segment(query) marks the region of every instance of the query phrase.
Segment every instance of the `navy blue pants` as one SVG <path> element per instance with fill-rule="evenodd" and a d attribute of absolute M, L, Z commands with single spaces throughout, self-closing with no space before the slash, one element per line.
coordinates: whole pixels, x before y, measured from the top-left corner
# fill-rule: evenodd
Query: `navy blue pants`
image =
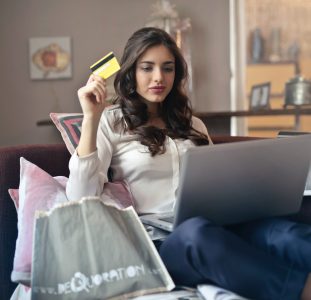
<path fill-rule="evenodd" d="M 175 229 L 160 246 L 159 252 L 170 274 L 177 285 L 195 286 L 201 283 L 212 283 L 251 299 L 292 300 L 299 299 L 311 268 L 311 226 L 289 221 L 284 218 L 275 218 L 227 227 L 218 226 L 201 217 L 187 220 Z"/>

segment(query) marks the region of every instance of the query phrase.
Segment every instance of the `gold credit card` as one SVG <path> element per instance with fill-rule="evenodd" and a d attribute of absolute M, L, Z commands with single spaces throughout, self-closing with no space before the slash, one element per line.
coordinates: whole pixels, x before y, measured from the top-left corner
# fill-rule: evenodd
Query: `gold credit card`
<path fill-rule="evenodd" d="M 98 75 L 105 79 L 109 78 L 111 76 L 115 73 L 120 69 L 120 65 L 112 51 L 91 66 L 90 68 L 94 74 Z"/>

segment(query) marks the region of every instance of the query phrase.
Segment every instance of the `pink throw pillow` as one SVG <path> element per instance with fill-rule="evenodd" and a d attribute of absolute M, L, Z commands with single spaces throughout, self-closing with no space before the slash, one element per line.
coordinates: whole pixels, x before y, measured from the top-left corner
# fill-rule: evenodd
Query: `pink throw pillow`
<path fill-rule="evenodd" d="M 8 192 L 11 198 L 12 199 L 16 209 L 16 211 L 18 211 L 19 203 L 19 189 L 8 189 Z M 66 185 L 68 180 L 68 178 L 63 176 L 55 176 L 57 177 L 52 177 L 57 181 L 66 189 Z"/>
<path fill-rule="evenodd" d="M 117 181 L 115 182 L 109 182 L 105 183 L 103 193 L 102 200 L 104 200 L 104 203 L 108 204 L 113 205 L 120 209 L 126 208 L 130 206 L 133 206 L 135 210 L 135 205 L 133 197 L 129 186 L 126 181 Z"/>
<path fill-rule="evenodd" d="M 17 211 L 18 211 L 19 203 L 19 190 L 17 189 L 9 189 L 8 192 L 14 203 L 16 210 Z"/>
<path fill-rule="evenodd" d="M 11 276 L 12 281 L 21 283 L 29 286 L 31 277 L 32 248 L 34 221 L 35 210 L 45 211 L 50 209 L 58 203 L 62 203 L 67 201 L 65 189 L 67 178 L 63 177 L 54 178 L 46 172 L 22 157 L 20 159 L 20 181 L 19 190 L 14 189 L 10 189 L 9 192 L 18 210 L 18 235 L 16 245 L 13 268 Z"/>
<path fill-rule="evenodd" d="M 17 239 L 12 273 L 11 278 L 13 282 L 21 283 L 25 285 L 30 286 L 31 277 L 32 251 L 33 235 L 35 210 L 47 211 L 54 207 L 57 203 L 62 203 L 67 201 L 66 192 L 66 186 L 68 178 L 63 176 L 53 177 L 43 170 L 34 164 L 21 157 L 20 160 L 20 182 L 19 189 L 9 189 L 9 193 L 16 207 L 18 215 L 18 235 Z M 109 182 L 105 184 L 103 196 L 104 202 L 122 209 L 132 205 L 134 207 L 134 201 L 129 187 L 126 182 Z"/>

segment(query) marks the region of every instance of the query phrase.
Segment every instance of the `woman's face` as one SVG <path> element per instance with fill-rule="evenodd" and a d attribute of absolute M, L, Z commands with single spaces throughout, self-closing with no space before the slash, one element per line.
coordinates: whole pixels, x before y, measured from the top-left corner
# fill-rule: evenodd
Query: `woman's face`
<path fill-rule="evenodd" d="M 166 47 L 162 45 L 158 45 L 150 48 L 145 51 L 138 60 L 136 66 L 136 91 L 142 98 L 149 107 L 151 107 L 155 104 L 163 102 L 171 90 L 174 82 L 175 74 L 175 59 L 172 53 Z"/>

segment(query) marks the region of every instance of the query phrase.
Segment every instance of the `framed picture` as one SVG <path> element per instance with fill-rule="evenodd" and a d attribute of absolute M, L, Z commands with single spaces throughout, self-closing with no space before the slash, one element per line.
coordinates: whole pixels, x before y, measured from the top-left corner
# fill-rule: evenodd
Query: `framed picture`
<path fill-rule="evenodd" d="M 29 52 L 30 74 L 31 79 L 54 79 L 69 78 L 72 76 L 71 53 L 71 43 L 69 37 L 48 37 L 44 38 L 29 38 Z"/>
<path fill-rule="evenodd" d="M 270 107 L 269 101 L 270 95 L 270 88 L 271 84 L 270 82 L 266 82 L 266 83 L 259 84 L 252 87 L 250 99 L 250 108 L 251 110 L 258 109 L 269 109 Z"/>

